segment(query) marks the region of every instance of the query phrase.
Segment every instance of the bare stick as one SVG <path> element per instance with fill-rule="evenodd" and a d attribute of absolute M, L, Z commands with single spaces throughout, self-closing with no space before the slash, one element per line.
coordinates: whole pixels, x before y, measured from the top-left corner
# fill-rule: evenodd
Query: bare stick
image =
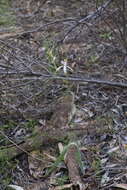
<path fill-rule="evenodd" d="M 105 4 L 97 8 L 97 10 L 91 14 L 90 14 L 87 16 L 79 20 L 75 25 L 71 27 L 69 31 L 66 33 L 61 41 L 62 43 L 68 35 L 77 27 L 81 24 L 88 22 L 88 21 L 94 19 L 92 20 L 96 20 L 102 13 L 106 8 L 107 7 L 115 0 L 108 0 Z"/>
<path fill-rule="evenodd" d="M 59 80 L 74 81 L 80 83 L 78 82 L 82 83 L 81 82 L 97 84 L 104 85 L 108 86 L 117 87 L 127 88 L 127 84 L 126 83 L 116 82 L 109 81 L 103 80 L 99 80 L 82 77 L 75 77 L 71 76 L 69 77 L 58 75 L 43 74 L 34 72 L 21 72 L 17 74 L 20 76 L 20 74 L 22 78 L 15 79 L 11 78 L 11 80 L 19 81 L 34 80 L 44 80 L 44 78 L 47 78 L 53 80 Z M 16 72 L 0 72 L 1 76 L 3 74 L 13 75 L 15 75 L 18 73 Z M 26 77 L 22 77 L 23 74 Z M 7 91 L 7 88 L 6 89 Z"/>

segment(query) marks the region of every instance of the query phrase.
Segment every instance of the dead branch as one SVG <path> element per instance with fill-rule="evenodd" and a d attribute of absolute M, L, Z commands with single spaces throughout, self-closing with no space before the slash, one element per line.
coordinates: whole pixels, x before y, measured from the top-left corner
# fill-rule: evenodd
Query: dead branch
<path fill-rule="evenodd" d="M 50 128 L 49 130 L 44 131 L 41 129 L 38 131 L 34 132 L 32 136 L 28 138 L 27 138 L 25 142 L 19 145 L 15 144 L 17 145 L 11 147 L 1 149 L 0 152 L 0 160 L 3 160 L 4 158 L 10 160 L 15 157 L 23 153 L 27 153 L 32 151 L 35 150 L 39 149 L 40 147 L 41 146 L 45 144 L 50 144 L 58 142 L 63 141 L 65 137 L 67 137 L 68 134 L 66 130 L 65 133 L 63 130 L 59 129 L 57 131 Z M 12 144 L 14 145 L 14 143 Z"/>
<path fill-rule="evenodd" d="M 4 71 L 0 72 L 1 75 L 6 75 L 6 74 L 11 76 L 19 74 L 18 75 L 18 77 L 22 76 L 20 77 L 22 78 L 15 78 L 17 79 L 10 78 L 11 82 L 12 80 L 17 81 L 26 81 L 30 80 L 34 81 L 39 80 L 44 80 L 44 78 L 46 78 L 52 80 L 59 80 L 74 81 L 78 83 L 85 83 L 86 86 L 86 83 L 90 83 L 102 85 L 114 87 L 127 88 L 127 84 L 125 83 L 118 82 L 114 82 L 110 81 L 93 79 L 82 77 L 76 77 L 72 76 L 68 77 L 64 76 L 56 75 L 45 74 L 33 72 L 25 72 L 27 71 L 22 72 L 18 72 L 18 73 L 14 71 L 10 72 L 2 72 Z M 11 88 L 6 88 L 5 90 L 9 90 Z M 23 74 L 26 77 L 22 77 Z M 12 88 L 14 87 L 10 87 Z"/>
<path fill-rule="evenodd" d="M 76 28 L 81 24 L 85 24 L 85 23 L 90 21 L 91 19 L 91 21 L 94 20 L 94 21 L 103 14 L 101 13 L 105 11 L 104 10 L 115 0 L 108 0 L 106 3 L 99 7 L 98 7 L 96 11 L 91 14 L 90 14 L 87 16 L 86 16 L 78 21 L 75 25 L 71 27 L 69 31 L 66 33 L 61 41 L 62 43 L 68 35 Z"/>
<path fill-rule="evenodd" d="M 68 32 L 66 33 L 61 41 L 62 43 L 66 37 L 77 27 L 81 24 L 83 24 L 90 21 L 94 20 L 95 21 L 99 16 L 100 18 L 100 14 L 101 16 L 103 11 L 104 13 L 104 10 L 115 0 L 108 0 L 106 3 L 97 8 L 97 10 L 91 14 L 87 15 L 89 16 L 82 17 L 84 18 L 77 20 L 76 18 L 72 19 L 74 18 L 68 18 L 60 20 L 56 20 L 40 26 L 35 28 L 36 29 L 27 30 L 29 31 L 24 31 L 23 29 L 19 28 L 16 29 L 16 32 L 11 32 L 11 30 L 7 31 L 8 32 L 4 32 L 2 33 L 1 31 L 0 38 L 1 39 L 16 37 L 20 37 L 20 36 L 28 34 L 46 30 L 47 27 L 52 25 L 64 22 L 69 22 L 67 21 L 75 22 L 76 24 L 70 28 Z"/>

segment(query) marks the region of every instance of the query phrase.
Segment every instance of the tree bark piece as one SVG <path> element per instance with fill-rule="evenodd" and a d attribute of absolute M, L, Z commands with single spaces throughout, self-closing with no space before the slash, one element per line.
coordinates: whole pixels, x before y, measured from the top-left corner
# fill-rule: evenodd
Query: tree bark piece
<path fill-rule="evenodd" d="M 71 143 L 65 156 L 65 162 L 68 168 L 69 173 L 69 177 L 72 184 L 73 182 L 73 186 L 80 190 L 85 190 L 86 188 L 85 184 L 83 184 L 80 174 L 80 168 L 79 164 L 77 160 L 77 154 L 79 150 L 78 149 L 77 145 L 75 143 Z"/>

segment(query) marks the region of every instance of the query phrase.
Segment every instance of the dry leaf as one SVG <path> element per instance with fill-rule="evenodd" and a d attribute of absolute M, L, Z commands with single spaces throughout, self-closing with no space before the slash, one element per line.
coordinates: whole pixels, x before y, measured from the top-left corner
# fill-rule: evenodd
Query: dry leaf
<path fill-rule="evenodd" d="M 113 187 L 115 187 L 127 190 L 127 184 L 114 184 Z"/>

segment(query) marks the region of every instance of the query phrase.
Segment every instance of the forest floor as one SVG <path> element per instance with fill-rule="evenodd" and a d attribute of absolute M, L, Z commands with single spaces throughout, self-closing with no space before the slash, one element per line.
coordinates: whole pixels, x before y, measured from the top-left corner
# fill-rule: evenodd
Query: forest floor
<path fill-rule="evenodd" d="M 0 137 L 0 151 L 11 146 L 20 146 L 25 139 L 29 138 L 35 127 L 45 126 L 46 121 L 51 121 L 50 118 L 54 111 L 52 111 L 52 104 L 57 110 L 57 100 L 65 93 L 69 91 L 73 92 L 76 109 L 75 115 L 69 124 L 71 126 L 82 129 L 82 134 L 78 135 L 74 143 L 80 143 L 78 150 L 80 152 L 82 167 L 76 170 L 81 170 L 78 174 L 79 184 L 75 184 L 76 178 L 76 174 L 72 177 L 68 163 L 64 155 L 62 158 L 59 156 L 61 151 L 59 147 L 70 146 L 67 140 L 61 143 L 54 143 L 43 146 L 39 150 L 25 151 L 11 160 L 4 158 L 0 160 L 0 189 L 5 190 L 9 189 L 8 185 L 12 184 L 23 187 L 26 190 L 30 189 L 34 190 L 45 189 L 55 190 L 65 189 L 88 190 L 105 189 L 127 189 L 127 177 L 126 173 L 127 165 L 126 161 L 127 147 L 127 83 L 127 73 L 125 43 L 126 39 L 122 39 L 121 34 L 122 23 L 121 6 L 112 3 L 99 13 L 97 13 L 97 7 L 102 7 L 106 1 L 97 5 L 93 0 L 89 1 L 83 0 L 76 1 L 58 0 L 46 1 L 48 0 L 27 0 L 12 0 L 10 4 L 5 6 L 2 0 L 1 2 L 2 8 L 6 13 L 0 21 L 1 26 L 0 33 L 0 99 L 1 103 L 0 108 L 0 122 L 1 126 Z M 46 179 L 45 173 L 50 168 L 53 170 Z M 33 157 L 39 157 L 42 161 L 35 159 Z M 56 165 L 52 168 L 54 161 Z"/>

